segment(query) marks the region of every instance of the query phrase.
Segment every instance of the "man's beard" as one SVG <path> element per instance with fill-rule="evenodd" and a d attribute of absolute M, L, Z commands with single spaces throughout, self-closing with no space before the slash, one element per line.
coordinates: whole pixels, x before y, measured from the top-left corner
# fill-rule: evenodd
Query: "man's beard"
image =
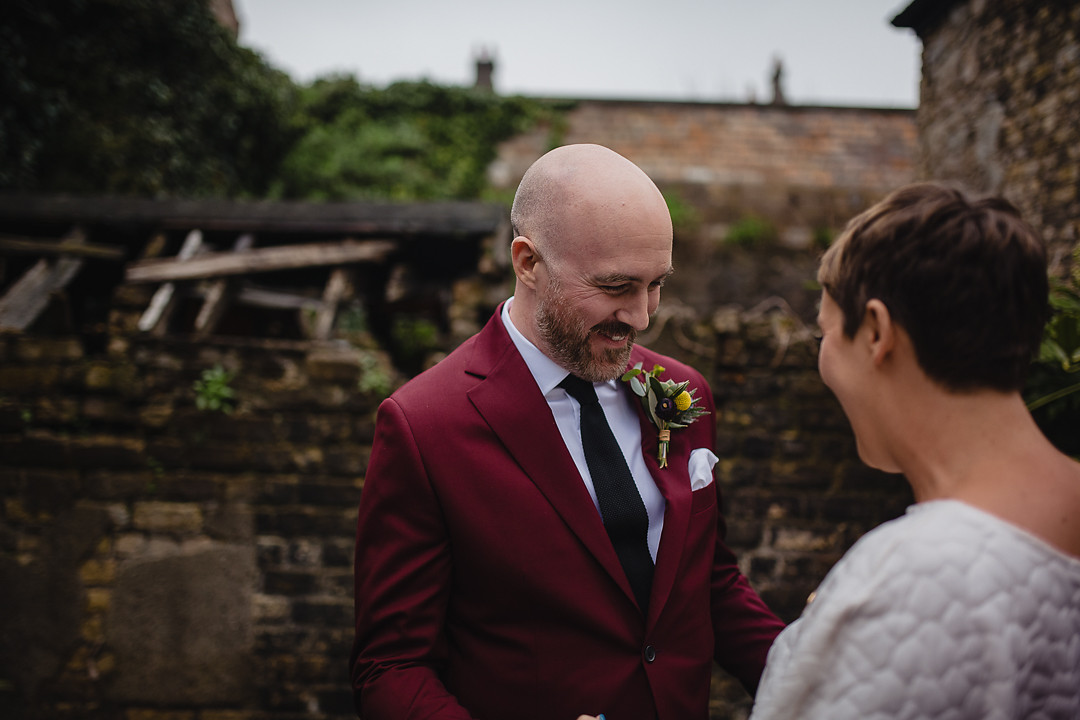
<path fill-rule="evenodd" d="M 618 322 L 603 323 L 589 329 L 564 299 L 558 282 L 553 276 L 549 283 L 546 295 L 537 302 L 536 321 L 539 335 L 546 345 L 552 359 L 575 375 L 590 382 L 603 382 L 620 377 L 627 367 L 636 335 L 636 331 L 632 326 Z M 605 348 L 595 352 L 590 345 L 590 338 L 593 332 L 601 332 L 608 335 L 627 335 L 625 348 Z"/>

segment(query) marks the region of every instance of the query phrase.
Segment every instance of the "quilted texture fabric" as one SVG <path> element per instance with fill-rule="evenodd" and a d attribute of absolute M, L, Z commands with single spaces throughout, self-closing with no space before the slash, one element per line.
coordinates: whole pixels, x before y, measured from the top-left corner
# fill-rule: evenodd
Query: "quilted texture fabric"
<path fill-rule="evenodd" d="M 1080 559 L 1068 556 L 1020 529 L 964 503 L 945 500 L 911 506 L 905 516 L 880 526 L 860 539 L 827 576 L 801 617 L 779 636 L 772 648 L 750 720 L 795 720 L 1002 719 L 1077 720 L 1080 716 Z"/>

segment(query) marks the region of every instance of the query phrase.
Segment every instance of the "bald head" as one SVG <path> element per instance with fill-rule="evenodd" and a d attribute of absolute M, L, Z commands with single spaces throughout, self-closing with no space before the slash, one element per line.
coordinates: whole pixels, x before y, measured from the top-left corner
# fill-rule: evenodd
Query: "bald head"
<path fill-rule="evenodd" d="M 658 188 L 644 172 L 628 159 L 605 147 L 593 144 L 579 144 L 559 147 L 539 158 L 524 175 L 516 193 L 511 213 L 511 220 L 515 235 L 528 237 L 542 254 L 554 260 L 567 250 L 566 244 L 588 240 L 575 237 L 569 229 L 580 218 L 609 218 L 613 221 L 633 210 L 650 210 L 664 215 L 670 221 L 665 202 Z"/>
<path fill-rule="evenodd" d="M 512 324 L 539 350 L 569 372 L 593 382 L 613 379 L 623 374 L 637 333 L 645 329 L 658 306 L 661 286 L 671 272 L 672 228 L 670 215 L 660 191 L 642 170 L 620 155 L 599 145 L 570 145 L 553 150 L 536 161 L 520 183 L 511 214 L 515 235 L 510 248 L 516 278 L 514 297 L 509 311 Z"/>

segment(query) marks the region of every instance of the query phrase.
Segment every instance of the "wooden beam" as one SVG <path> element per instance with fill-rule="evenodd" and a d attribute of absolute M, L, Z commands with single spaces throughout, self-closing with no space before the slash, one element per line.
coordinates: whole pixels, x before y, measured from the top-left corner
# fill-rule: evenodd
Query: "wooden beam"
<path fill-rule="evenodd" d="M 154 259 L 142 260 L 129 264 L 126 271 L 126 283 L 141 283 L 197 279 L 311 267 L 336 265 L 383 260 L 395 247 L 395 242 L 388 240 L 359 240 L 347 239 L 340 242 L 282 246 L 253 249 L 243 253 L 208 253 L 186 262 L 168 259 Z"/>
<path fill-rule="evenodd" d="M 329 339 L 337 312 L 337 308 L 349 285 L 348 274 L 344 268 L 336 268 L 331 274 L 324 291 L 322 303 L 316 317 L 314 334 L 316 340 L 325 340 Z"/>
<path fill-rule="evenodd" d="M 31 325 L 48 305 L 53 294 L 63 289 L 79 271 L 84 263 L 84 259 L 65 256 L 61 256 L 54 262 L 42 259 L 23 274 L 0 299 L 0 330 L 24 330 Z M 75 245 L 85 241 L 85 236 L 79 228 L 74 228 L 64 240 Z"/>
<path fill-rule="evenodd" d="M 160 324 L 161 329 L 159 335 L 166 327 L 162 320 L 167 318 L 172 310 L 176 286 L 171 282 L 167 282 L 157 289 L 150 303 L 138 322 L 138 329 L 143 332 L 151 331 Z M 202 244 L 202 232 L 197 229 L 189 232 L 177 256 L 176 262 L 184 262 L 195 256 Z"/>
<path fill-rule="evenodd" d="M 242 288 L 237 294 L 235 301 L 239 304 L 275 309 L 284 309 L 288 310 L 301 309 L 318 310 L 322 305 L 322 300 L 294 293 L 289 293 L 257 288 Z"/>
<path fill-rule="evenodd" d="M 212 332 L 228 304 L 229 300 L 230 279 L 222 278 L 211 282 L 195 322 L 195 333 L 197 337 L 205 337 Z M 254 235 L 246 233 L 237 238 L 232 251 L 241 253 L 250 249 L 254 243 Z"/>
<path fill-rule="evenodd" d="M 85 243 L 80 243 L 70 238 L 66 238 L 58 240 L 43 240 L 26 236 L 0 235 L 0 253 L 31 255 L 67 255 L 88 258 L 117 261 L 125 259 L 125 249 L 113 246 Z"/>
<path fill-rule="evenodd" d="M 477 236 L 491 234 L 508 210 L 502 204 L 458 201 L 448 202 L 247 202 L 216 200 L 156 200 L 137 198 L 0 194 L 0 218 L 53 223 L 138 226 L 151 229 L 185 230 L 196 227 L 205 231 L 272 233 L 322 233 L 328 236 L 409 237 L 426 242 L 471 241 Z"/>

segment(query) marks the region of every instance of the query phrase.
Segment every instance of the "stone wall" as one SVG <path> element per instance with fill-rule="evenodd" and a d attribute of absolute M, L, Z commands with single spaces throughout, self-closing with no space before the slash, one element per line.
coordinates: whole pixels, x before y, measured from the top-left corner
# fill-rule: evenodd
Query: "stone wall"
<path fill-rule="evenodd" d="M 125 306 L 120 292 L 106 352 L 88 354 L 77 337 L 0 337 L 0 715 L 6 718 L 121 718 L 125 720 L 291 720 L 353 717 L 346 665 L 352 633 L 352 554 L 356 503 L 361 492 L 379 394 L 358 390 L 367 375 L 385 370 L 366 352 L 345 345 L 315 346 L 296 343 L 204 344 L 137 338 L 126 331 L 143 300 Z M 754 585 L 781 615 L 793 619 L 826 570 L 861 533 L 902 511 L 909 499 L 903 481 L 868 472 L 857 461 L 846 420 L 815 373 L 815 345 L 798 318 L 781 309 L 762 307 L 751 312 L 728 308 L 705 320 L 668 316 L 649 340 L 653 346 L 690 359 L 713 379 L 720 414 L 718 479 L 725 492 L 731 542 Z M 199 410 L 192 385 L 203 370 L 219 364 L 235 373 L 236 409 L 229 414 Z M 713 717 L 744 718 L 750 701 L 735 682 L 718 672 Z"/>
<path fill-rule="evenodd" d="M 919 133 L 918 171 L 922 177 L 959 181 L 975 191 L 1001 193 L 1016 203 L 1029 221 L 1043 232 L 1061 269 L 1071 249 L 1080 243 L 1080 88 L 1080 5 L 1073 2 L 1018 0 L 965 0 L 941 4 L 916 1 L 897 23 L 915 28 L 923 42 L 921 95 L 917 118 Z"/>

